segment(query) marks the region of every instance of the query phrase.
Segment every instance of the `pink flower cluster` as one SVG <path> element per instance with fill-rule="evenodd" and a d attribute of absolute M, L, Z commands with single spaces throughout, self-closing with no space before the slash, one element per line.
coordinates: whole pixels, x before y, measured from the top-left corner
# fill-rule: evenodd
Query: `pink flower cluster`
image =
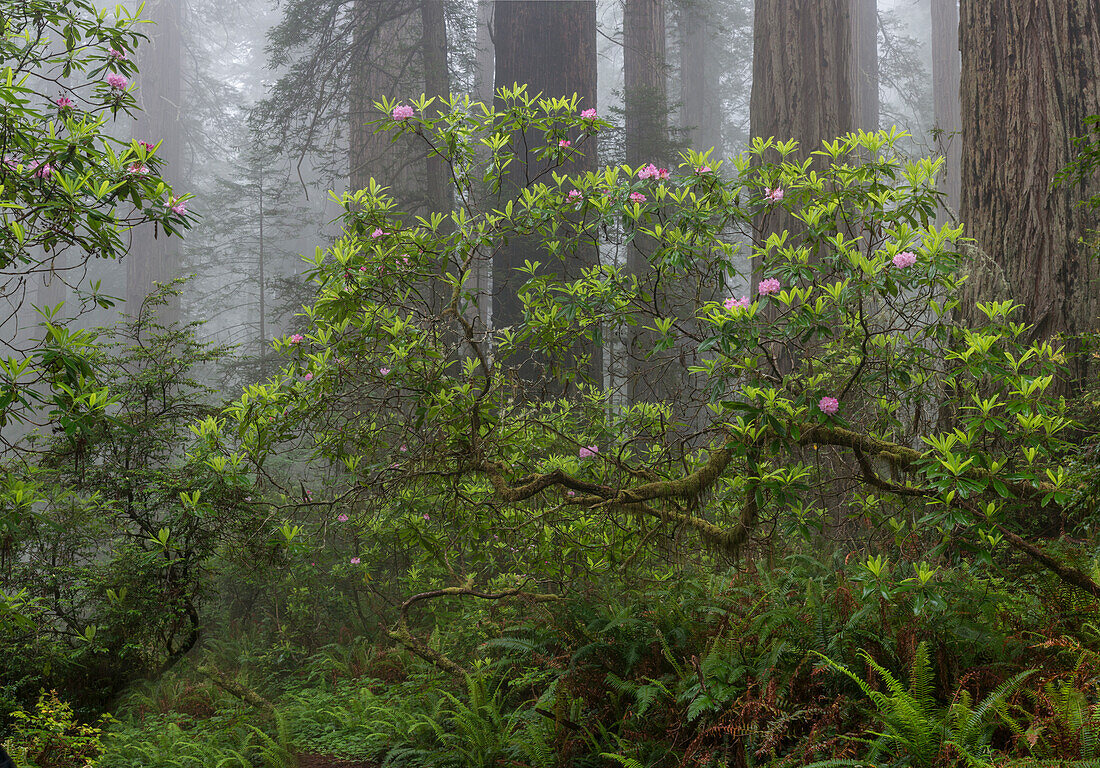
<path fill-rule="evenodd" d="M 116 73 L 111 73 L 107 75 L 106 80 L 107 84 L 113 89 L 121 91 L 121 90 L 125 90 L 129 83 L 128 79 L 124 76 Z"/>
<path fill-rule="evenodd" d="M 50 163 L 45 163 L 36 165 L 33 174 L 36 177 L 42 179 L 46 179 L 50 177 L 54 170 Z"/>
<path fill-rule="evenodd" d="M 378 238 L 388 234 L 391 234 L 384 231 L 377 227 L 371 234 L 371 238 Z"/>
<path fill-rule="evenodd" d="M 150 172 L 150 168 L 146 164 L 135 163 L 128 166 L 127 171 L 128 174 L 141 176 L 146 175 Z"/>
<path fill-rule="evenodd" d="M 758 293 L 763 296 L 773 295 L 781 290 L 781 284 L 779 280 L 775 278 L 769 278 L 760 281 L 758 285 Z"/>
<path fill-rule="evenodd" d="M 580 448 L 578 454 L 579 458 L 583 459 L 595 457 L 599 451 L 598 446 L 594 445 L 584 447 Z"/>
<path fill-rule="evenodd" d="M 303 379 L 306 382 L 310 382 L 314 377 L 313 375 L 310 371 L 309 373 L 304 374 Z"/>
<path fill-rule="evenodd" d="M 904 251 L 895 255 L 892 260 L 894 266 L 901 269 L 905 269 L 913 266 L 917 260 L 916 254 L 908 251 Z"/>
<path fill-rule="evenodd" d="M 153 143 L 145 141 L 139 141 L 138 143 L 142 148 L 148 152 L 154 151 L 155 147 Z"/>
<path fill-rule="evenodd" d="M 179 216 L 183 216 L 187 214 L 187 206 L 185 201 L 174 200 L 168 204 L 171 211 Z"/>
<path fill-rule="evenodd" d="M 289 342 L 292 344 L 299 344 L 304 340 L 304 336 L 300 334 L 295 333 L 289 337 Z"/>
<path fill-rule="evenodd" d="M 726 299 L 724 302 L 724 308 L 728 311 L 737 311 L 748 308 L 751 303 L 750 299 L 746 296 L 738 300 L 731 297 Z"/>
<path fill-rule="evenodd" d="M 349 520 L 349 516 L 345 513 L 341 513 L 336 519 L 340 522 L 346 522 Z"/>
<path fill-rule="evenodd" d="M 580 117 L 585 120 L 589 120 L 589 121 L 597 119 L 597 113 L 595 108 L 591 108 L 583 110 L 580 114 Z"/>
<path fill-rule="evenodd" d="M 638 203 L 644 203 L 648 200 L 644 194 L 638 192 L 634 192 L 629 195 L 629 199 L 633 202 Z"/>
<path fill-rule="evenodd" d="M 406 105 L 399 105 L 393 108 L 392 115 L 393 119 L 397 121 L 404 121 L 414 116 L 414 111 L 413 107 Z"/>
<path fill-rule="evenodd" d="M 360 557 L 356 556 L 357 557 L 352 557 L 350 560 L 350 564 L 353 565 L 358 565 L 362 562 L 361 561 Z"/>
<path fill-rule="evenodd" d="M 568 202 L 574 202 L 578 201 L 582 198 L 582 194 L 578 189 L 573 189 L 568 192 L 566 197 Z"/>
<path fill-rule="evenodd" d="M 709 166 L 705 165 L 696 169 L 697 174 L 704 174 L 712 172 L 712 170 Z"/>
<path fill-rule="evenodd" d="M 55 104 L 62 110 L 71 109 L 75 104 L 71 99 L 66 96 L 62 96 L 55 100 Z"/>
<path fill-rule="evenodd" d="M 820 399 L 818 406 L 820 410 L 827 415 L 835 415 L 839 410 L 839 401 L 835 397 L 825 396 Z"/>
<path fill-rule="evenodd" d="M 765 188 L 765 200 L 766 200 L 772 203 L 777 203 L 783 200 L 784 196 L 784 190 L 780 187 L 774 188 L 776 189 Z"/>
<path fill-rule="evenodd" d="M 379 374 L 382 376 L 386 376 L 391 372 L 391 368 L 383 367 L 379 369 Z"/>
<path fill-rule="evenodd" d="M 571 147 L 572 143 L 570 140 L 563 139 L 558 142 L 558 146 L 561 148 L 566 148 Z"/>
<path fill-rule="evenodd" d="M 658 168 L 651 163 L 645 167 L 640 169 L 637 174 L 639 179 L 655 179 L 666 180 L 670 178 L 670 173 L 668 169 L 664 168 Z"/>
<path fill-rule="evenodd" d="M 111 57 L 117 60 L 126 60 L 128 57 L 126 52 L 111 48 L 108 52 Z"/>

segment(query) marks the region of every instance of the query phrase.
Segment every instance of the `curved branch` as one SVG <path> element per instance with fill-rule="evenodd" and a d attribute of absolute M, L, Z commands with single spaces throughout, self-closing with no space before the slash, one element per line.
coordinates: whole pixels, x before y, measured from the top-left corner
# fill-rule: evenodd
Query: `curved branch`
<path fill-rule="evenodd" d="M 464 668 L 443 654 L 433 649 L 412 634 L 408 626 L 408 614 L 411 607 L 418 602 L 448 596 L 470 596 L 493 601 L 515 596 L 521 596 L 534 602 L 554 602 L 562 600 L 561 596 L 543 593 L 525 593 L 521 588 L 509 589 L 496 594 L 482 592 L 467 585 L 460 587 L 448 587 L 419 593 L 407 599 L 402 603 L 397 627 L 387 632 L 388 636 L 405 646 L 409 650 L 423 659 L 456 676 L 463 676 L 469 673 Z"/>

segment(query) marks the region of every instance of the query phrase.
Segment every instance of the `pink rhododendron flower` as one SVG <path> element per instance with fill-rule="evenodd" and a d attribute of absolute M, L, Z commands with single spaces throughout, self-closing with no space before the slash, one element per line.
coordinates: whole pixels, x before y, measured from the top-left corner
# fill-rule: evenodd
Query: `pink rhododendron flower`
<path fill-rule="evenodd" d="M 908 251 L 904 251 L 895 255 L 892 260 L 895 267 L 903 269 L 909 268 L 915 264 L 917 260 L 916 254 Z"/>
<path fill-rule="evenodd" d="M 571 147 L 571 141 L 563 139 L 558 142 L 558 146 L 562 148 L 566 148 Z"/>
<path fill-rule="evenodd" d="M 428 513 L 424 513 L 422 516 L 424 520 L 430 520 L 430 516 Z"/>
<path fill-rule="evenodd" d="M 637 174 L 638 178 L 644 180 L 658 177 L 660 173 L 659 169 L 654 164 L 648 164 L 648 165 L 640 169 Z"/>
<path fill-rule="evenodd" d="M 377 227 L 371 234 L 371 238 L 377 238 L 390 234 Z"/>
<path fill-rule="evenodd" d="M 61 109 L 69 109 L 73 107 L 74 103 L 71 99 L 66 96 L 62 96 L 55 100 L 55 104 Z"/>
<path fill-rule="evenodd" d="M 700 174 L 710 173 L 713 170 L 709 166 L 705 165 L 696 169 L 696 172 Z"/>
<path fill-rule="evenodd" d="M 125 90 L 129 83 L 128 79 L 123 75 L 115 73 L 111 73 L 107 75 L 106 80 L 107 84 L 113 89 L 118 90 Z"/>
<path fill-rule="evenodd" d="M 118 50 L 111 48 L 108 52 L 111 57 L 117 60 L 125 60 L 128 58 L 126 52 Z"/>
<path fill-rule="evenodd" d="M 180 201 L 171 205 L 171 211 L 176 214 L 182 216 L 187 214 L 187 209 L 185 201 Z"/>
<path fill-rule="evenodd" d="M 413 117 L 414 113 L 413 107 L 406 105 L 398 105 L 393 109 L 392 114 L 393 119 L 399 121 L 403 121 Z"/>
<path fill-rule="evenodd" d="M 767 188 L 765 190 L 765 199 L 772 203 L 776 203 L 782 201 L 784 197 L 784 190 L 780 187 L 773 189 Z"/>
<path fill-rule="evenodd" d="M 144 141 L 139 141 L 138 143 L 141 147 L 147 151 L 152 151 L 155 149 L 155 145 L 153 143 Z"/>
<path fill-rule="evenodd" d="M 400 258 L 401 264 L 402 262 L 405 266 L 409 264 L 409 258 L 407 254 L 403 254 Z"/>
<path fill-rule="evenodd" d="M 407 445 L 401 445 L 399 449 L 401 453 L 402 452 L 407 452 Z"/>
<path fill-rule="evenodd" d="M 587 120 L 593 120 L 597 119 L 596 109 L 591 108 L 583 110 L 580 114 L 580 118 Z"/>
<path fill-rule="evenodd" d="M 146 164 L 134 163 L 127 167 L 127 173 L 133 175 L 147 175 L 150 171 L 150 169 Z"/>
<path fill-rule="evenodd" d="M 629 199 L 633 202 L 638 203 L 643 203 L 647 201 L 646 197 L 643 193 L 634 192 L 629 195 Z"/>
<path fill-rule="evenodd" d="M 582 198 L 582 194 L 578 189 L 573 189 L 568 192 L 566 197 L 569 202 L 573 202 L 581 198 Z"/>
<path fill-rule="evenodd" d="M 839 402 L 836 398 L 828 396 L 823 396 L 819 402 L 819 407 L 821 411 L 827 415 L 835 415 L 839 410 Z"/>
<path fill-rule="evenodd" d="M 566 490 L 566 495 L 571 497 L 575 496 L 575 491 L 573 490 Z"/>
<path fill-rule="evenodd" d="M 353 565 L 358 565 L 362 562 L 361 561 L 360 557 L 357 556 L 350 559 L 350 563 Z"/>
<path fill-rule="evenodd" d="M 46 179 L 50 177 L 54 170 L 50 163 L 37 164 L 33 173 L 34 176 L 41 179 Z"/>
<path fill-rule="evenodd" d="M 300 334 L 295 333 L 289 337 L 289 342 L 292 344 L 299 344 L 304 340 L 304 336 Z"/>
<path fill-rule="evenodd" d="M 349 516 L 345 513 L 341 513 L 336 519 L 340 522 L 346 522 L 349 520 Z"/>
<path fill-rule="evenodd" d="M 391 371 L 391 369 L 386 367 L 384 367 L 379 369 L 379 371 L 380 375 L 384 376 L 388 375 Z"/>
<path fill-rule="evenodd" d="M 360 273 L 361 272 L 365 272 L 368 271 L 368 267 L 365 265 L 364 265 L 359 268 Z"/>
<path fill-rule="evenodd" d="M 758 285 L 758 293 L 765 296 L 777 293 L 781 288 L 781 284 L 779 280 L 775 278 L 770 278 L 761 281 Z"/>
<path fill-rule="evenodd" d="M 303 377 L 303 380 L 307 382 L 311 381 L 313 379 L 313 375 L 310 371 L 310 373 L 306 373 Z"/>
<path fill-rule="evenodd" d="M 658 171 L 658 178 L 662 180 L 666 180 L 670 179 L 670 171 L 666 168 L 660 168 Z"/>
<path fill-rule="evenodd" d="M 595 457 L 598 453 L 598 446 L 594 445 L 590 445 L 579 449 L 578 455 L 580 459 Z"/>
<path fill-rule="evenodd" d="M 747 308 L 750 306 L 750 300 L 747 296 L 738 300 L 731 297 L 726 299 L 724 302 L 725 309 L 729 311 L 735 311 Z"/>

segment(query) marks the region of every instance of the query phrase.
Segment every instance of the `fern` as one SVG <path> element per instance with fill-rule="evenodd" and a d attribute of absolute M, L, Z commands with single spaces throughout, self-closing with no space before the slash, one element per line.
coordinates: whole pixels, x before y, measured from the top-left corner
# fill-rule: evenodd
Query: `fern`
<path fill-rule="evenodd" d="M 615 753 L 601 753 L 601 757 L 607 758 L 615 761 L 625 768 L 647 768 L 635 758 L 628 757 Z"/>
<path fill-rule="evenodd" d="M 892 674 L 863 651 L 860 655 L 881 678 L 889 693 L 873 690 L 868 683 L 845 666 L 817 653 L 827 663 L 850 678 L 874 704 L 885 728 L 869 758 L 873 760 L 887 744 L 897 745 L 910 754 L 918 766 L 934 766 L 947 748 L 951 748 L 961 756 L 968 767 L 988 766 L 989 716 L 1000 709 L 1007 698 L 1034 670 L 1022 672 L 1001 684 L 974 709 L 969 707 L 969 697 L 963 692 L 951 707 L 939 707 L 932 696 L 932 673 L 927 643 L 918 644 L 910 672 L 908 689 Z"/>

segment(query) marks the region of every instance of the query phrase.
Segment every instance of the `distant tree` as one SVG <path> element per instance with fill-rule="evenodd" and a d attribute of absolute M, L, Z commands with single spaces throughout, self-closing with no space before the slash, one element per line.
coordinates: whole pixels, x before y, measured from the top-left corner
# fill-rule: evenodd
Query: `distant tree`
<path fill-rule="evenodd" d="M 152 24 L 148 26 L 149 44 L 142 47 L 140 54 L 141 76 L 137 91 L 137 101 L 142 111 L 133 125 L 133 138 L 159 146 L 158 154 L 174 177 L 181 173 L 182 147 L 184 132 L 181 128 L 183 117 L 183 83 L 182 68 L 183 24 L 181 0 L 154 0 L 146 3 L 146 11 Z M 126 260 L 126 302 L 131 311 L 135 312 L 157 283 L 164 284 L 177 277 L 180 267 L 180 243 L 161 236 L 152 228 L 146 228 L 134 233 Z M 178 319 L 179 305 L 177 297 L 171 295 L 161 313 L 168 322 Z"/>
<path fill-rule="evenodd" d="M 850 63 L 852 75 L 853 127 L 867 131 L 878 130 L 880 120 L 879 109 L 879 54 L 878 47 L 879 31 L 878 0 L 850 0 L 851 4 L 852 44 Z"/>
<path fill-rule="evenodd" d="M 628 164 L 635 165 L 653 162 L 661 164 L 670 162 L 672 154 L 668 130 L 668 111 L 666 29 L 666 9 L 664 0 L 625 0 L 623 19 L 625 126 L 626 134 L 626 158 Z"/>
<path fill-rule="evenodd" d="M 1074 137 L 1085 133 L 1087 117 L 1100 112 L 1100 6 L 1093 0 L 963 0 L 960 9 L 962 152 L 962 192 L 960 212 L 968 233 L 988 257 L 988 263 L 978 265 L 969 283 L 972 298 L 1000 292 L 1025 306 L 1025 320 L 1033 324 L 1035 337 L 1050 337 L 1063 333 L 1073 349 L 1077 335 L 1096 328 L 1100 301 L 1097 288 L 1100 269 L 1081 240 L 1088 227 L 1088 211 L 1076 205 L 1080 193 L 1070 188 L 1052 188 L 1052 178 L 1075 157 Z M 1070 380 L 1082 382 L 1088 371 L 1088 356 L 1075 356 Z"/>
<path fill-rule="evenodd" d="M 932 46 L 935 138 L 940 151 L 946 159 L 946 168 L 941 174 L 941 189 L 946 195 L 945 203 L 950 211 L 958 215 L 961 190 L 961 156 L 962 150 L 960 104 L 959 100 L 961 65 L 959 46 L 959 0 L 931 0 L 931 35 Z"/>
<path fill-rule="evenodd" d="M 405 203 L 422 200 L 426 191 L 425 168 L 417 167 L 416 156 L 409 141 L 391 142 L 389 137 L 378 135 L 371 123 L 382 116 L 374 103 L 383 97 L 400 100 L 416 96 L 423 90 L 424 34 L 420 0 L 354 0 L 350 25 L 344 32 L 345 46 L 349 42 L 347 83 L 350 101 L 348 105 L 349 139 L 349 183 L 352 190 L 368 187 L 370 177 L 386 178 L 399 200 Z"/>
<path fill-rule="evenodd" d="M 715 147 L 715 157 L 721 156 L 723 148 L 722 129 L 723 121 L 718 31 L 712 4 L 703 0 L 686 0 L 679 5 L 677 19 L 680 64 L 679 74 L 681 123 L 687 145 L 701 152 Z"/>
<path fill-rule="evenodd" d="M 568 0 L 561 2 L 542 2 L 538 0 L 501 0 L 495 3 L 493 34 L 495 45 L 495 81 L 498 89 L 516 84 L 526 85 L 528 94 L 560 98 L 578 96 L 580 110 L 596 108 L 597 83 L 596 66 L 596 4 L 594 0 Z M 559 172 L 578 174 L 596 169 L 596 144 L 593 137 L 581 142 L 581 131 L 552 136 L 530 129 L 515 140 L 516 156 L 501 186 L 502 197 L 511 197 L 537 179 L 548 180 L 549 168 L 558 166 L 558 153 L 545 154 L 548 143 L 553 151 L 560 140 L 571 142 L 565 149 L 567 160 Z M 497 247 L 493 259 L 493 326 L 498 329 L 518 325 L 523 313 L 518 289 L 528 278 L 518 272 L 527 261 L 540 261 L 545 269 L 550 269 L 547 254 L 534 239 L 520 236 L 508 239 Z M 578 279 L 581 270 L 596 263 L 595 248 L 579 247 L 559 263 L 566 279 Z M 584 351 L 589 357 L 588 373 L 594 378 L 601 378 L 602 358 L 598 345 Z M 548 381 L 538 365 L 521 366 L 524 378 Z"/>

